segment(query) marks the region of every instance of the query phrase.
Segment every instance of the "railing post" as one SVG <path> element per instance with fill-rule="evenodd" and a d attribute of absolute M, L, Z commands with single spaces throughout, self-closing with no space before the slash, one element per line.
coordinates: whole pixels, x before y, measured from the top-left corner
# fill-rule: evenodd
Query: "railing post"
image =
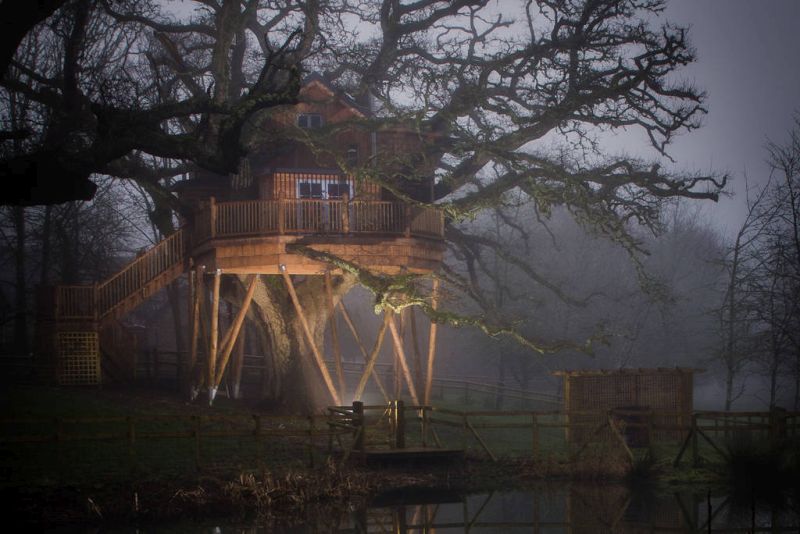
<path fill-rule="evenodd" d="M 278 201 L 278 234 L 283 235 L 285 231 L 285 203 L 283 198 L 279 196 Z"/>
<path fill-rule="evenodd" d="M 404 203 L 404 237 L 409 238 L 411 237 L 411 205 Z"/>
<path fill-rule="evenodd" d="M 341 207 L 341 219 L 342 233 L 346 234 L 350 232 L 349 209 L 349 196 L 346 192 L 342 194 Z"/>
<path fill-rule="evenodd" d="M 215 198 L 216 197 L 211 196 L 209 200 L 210 225 L 210 237 L 213 238 L 216 236 L 217 208 Z"/>
<path fill-rule="evenodd" d="M 364 413 L 363 402 L 359 401 L 353 401 L 352 405 L 353 413 L 353 425 L 355 429 L 355 442 L 353 446 L 353 449 L 363 456 L 364 451 L 365 439 L 364 432 L 365 434 Z"/>

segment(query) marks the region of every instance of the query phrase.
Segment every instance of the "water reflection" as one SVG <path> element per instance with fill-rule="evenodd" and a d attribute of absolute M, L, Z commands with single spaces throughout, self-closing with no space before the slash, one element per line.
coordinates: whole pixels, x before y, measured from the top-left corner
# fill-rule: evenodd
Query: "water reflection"
<path fill-rule="evenodd" d="M 220 522 L 216 525 L 179 525 L 139 530 L 127 529 L 122 532 L 193 532 L 213 534 L 254 534 L 284 532 L 292 534 L 333 532 L 353 534 L 366 533 L 493 533 L 516 532 L 583 534 L 609 532 L 631 534 L 647 533 L 800 532 L 800 519 L 796 495 L 783 495 L 780 503 L 770 503 L 756 499 L 744 504 L 729 496 L 712 494 L 706 491 L 672 493 L 639 487 L 635 489 L 622 485 L 562 483 L 545 483 L 528 491 L 500 492 L 466 495 L 450 491 L 415 490 L 377 495 L 369 507 L 354 511 L 320 509 L 288 522 L 273 521 L 268 523 L 254 521 Z"/>
<path fill-rule="evenodd" d="M 795 501 L 793 507 L 766 506 L 758 502 L 747 510 L 734 506 L 732 499 L 701 493 L 662 493 L 646 491 L 633 491 L 627 487 L 613 485 L 563 484 L 543 486 L 532 491 L 470 495 L 456 498 L 411 502 L 407 500 L 391 503 L 378 499 L 374 505 L 353 515 L 347 525 L 341 525 L 337 532 L 369 533 L 386 532 L 396 533 L 471 532 L 491 533 L 516 532 L 588 534 L 602 532 L 628 533 L 691 532 L 800 532 L 800 522 Z"/>

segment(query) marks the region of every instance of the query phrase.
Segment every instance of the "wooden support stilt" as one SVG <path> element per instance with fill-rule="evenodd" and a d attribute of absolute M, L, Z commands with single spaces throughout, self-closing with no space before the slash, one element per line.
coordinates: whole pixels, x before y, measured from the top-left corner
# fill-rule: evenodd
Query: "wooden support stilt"
<path fill-rule="evenodd" d="M 231 371 L 232 377 L 233 397 L 238 399 L 240 396 L 240 389 L 244 358 L 245 345 L 246 341 L 247 324 L 245 319 L 234 348 L 233 358 L 231 363 L 232 367 Z"/>
<path fill-rule="evenodd" d="M 402 372 L 399 356 L 396 343 L 393 343 L 393 383 L 394 381 L 393 399 L 399 399 L 402 393 L 402 385 L 403 381 Z M 394 324 L 393 314 L 390 313 L 391 320 L 390 321 L 390 325 Z"/>
<path fill-rule="evenodd" d="M 433 373 L 436 345 L 437 323 L 432 321 L 430 325 L 427 364 L 424 397 L 423 401 L 425 405 L 430 405 L 431 390 L 432 388 Z M 438 302 L 439 280 L 435 277 L 432 282 L 431 303 L 432 310 L 437 310 Z"/>
<path fill-rule="evenodd" d="M 413 380 L 407 362 L 402 342 L 402 338 L 399 334 L 398 330 L 391 312 L 387 312 L 389 315 L 389 327 L 393 340 L 398 359 L 399 364 L 408 386 L 409 392 L 415 405 L 419 405 L 419 400 Z"/>
<path fill-rule="evenodd" d="M 340 396 L 344 397 L 346 389 L 345 379 L 342 364 L 342 360 L 334 307 L 332 281 L 330 271 L 326 269 L 324 279 L 326 294 L 326 298 L 330 321 L 331 335 L 331 340 L 333 351 Z"/>
<path fill-rule="evenodd" d="M 341 311 L 344 319 L 350 330 L 363 356 L 365 365 L 370 361 L 370 356 L 369 356 L 359 334 L 343 301 L 340 301 L 338 307 Z M 391 399 L 386 389 L 380 376 L 373 367 L 371 374 L 385 401 L 388 403 Z"/>
<path fill-rule="evenodd" d="M 375 364 L 379 356 L 386 330 L 390 321 L 388 313 L 384 313 L 384 320 L 378 332 L 378 335 L 374 346 L 365 364 L 365 367 L 354 394 L 354 400 L 360 400 L 369 377 L 374 371 Z"/>
<path fill-rule="evenodd" d="M 290 276 L 287 271 L 285 265 L 280 265 L 280 269 L 284 280 L 297 313 L 308 344 L 316 361 L 319 370 L 334 402 L 336 406 L 341 405 L 340 398 L 320 352 L 315 343 L 309 326 Z"/>
<path fill-rule="evenodd" d="M 423 384 L 423 373 L 421 353 L 419 345 L 417 330 L 415 310 L 414 307 L 410 307 L 409 312 L 409 319 L 411 327 L 412 349 L 413 347 L 414 360 L 413 364 L 414 368 L 414 375 L 415 383 L 419 385 Z"/>
<path fill-rule="evenodd" d="M 222 272 L 220 268 L 215 270 L 212 291 L 211 315 L 210 338 L 208 360 L 207 364 L 206 383 L 208 387 L 209 399 L 209 403 L 213 402 L 216 392 L 215 372 L 218 347 L 219 306 L 219 300 L 221 276 Z"/>
<path fill-rule="evenodd" d="M 199 380 L 195 380 L 194 370 L 197 364 L 198 341 L 201 319 L 202 296 L 204 291 L 203 280 L 204 267 L 200 267 L 199 271 L 195 268 L 190 275 L 190 282 L 193 301 L 191 313 L 191 336 L 190 347 L 189 370 L 189 379 L 192 383 L 190 385 L 190 398 L 194 399 L 200 386 Z"/>
<path fill-rule="evenodd" d="M 251 277 L 247 292 L 243 301 L 240 309 L 232 323 L 226 338 L 228 340 L 227 344 L 222 347 L 223 350 L 216 369 L 215 380 L 213 384 L 216 388 L 219 386 L 227 364 L 245 317 L 250 305 L 257 283 L 258 275 L 254 274 Z"/>

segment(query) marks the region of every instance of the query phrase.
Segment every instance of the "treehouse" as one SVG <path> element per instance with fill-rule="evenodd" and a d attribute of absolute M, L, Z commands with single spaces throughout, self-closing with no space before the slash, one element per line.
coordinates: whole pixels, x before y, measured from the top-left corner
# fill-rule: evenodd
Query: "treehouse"
<path fill-rule="evenodd" d="M 443 213 L 424 204 L 432 201 L 432 171 L 419 160 L 427 140 L 405 124 L 371 128 L 371 109 L 331 86 L 319 74 L 307 77 L 300 93 L 300 104 L 277 111 L 256 128 L 259 144 L 235 176 L 226 177 L 199 171 L 174 189 L 184 207 L 181 228 L 133 260 L 113 277 L 93 286 L 61 286 L 42 293 L 39 310 L 40 353 L 53 356 L 58 381 L 63 384 L 98 384 L 103 375 L 132 374 L 130 358 L 118 346 L 131 347 L 118 320 L 159 290 L 186 274 L 193 303 L 192 351 L 187 366 L 193 366 L 198 348 L 198 300 L 205 278 L 213 275 L 212 316 L 218 312 L 220 274 L 253 275 L 282 275 L 291 295 L 295 293 L 290 275 L 337 275 L 349 264 L 386 274 L 413 273 L 424 274 L 434 272 L 443 260 Z M 210 388 L 218 385 L 247 309 L 256 278 L 252 276 L 245 304 L 220 345 L 216 320 L 211 320 L 205 381 Z M 321 373 L 332 390 L 318 350 L 308 338 Z"/>

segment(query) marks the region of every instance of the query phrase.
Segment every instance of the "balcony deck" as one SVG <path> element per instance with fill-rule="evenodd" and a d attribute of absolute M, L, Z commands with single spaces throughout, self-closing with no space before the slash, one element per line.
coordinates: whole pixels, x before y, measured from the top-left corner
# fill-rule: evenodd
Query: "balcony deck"
<path fill-rule="evenodd" d="M 250 274 L 279 274 L 279 265 L 285 265 L 292 274 L 321 274 L 331 266 L 290 250 L 292 245 L 304 245 L 316 251 L 331 254 L 375 271 L 391 274 L 403 272 L 427 273 L 437 269 L 443 258 L 443 214 L 437 210 L 392 202 L 371 201 L 317 200 L 265 200 L 210 203 L 196 213 L 191 232 L 191 253 L 196 264 L 205 266 L 207 270 L 222 269 L 227 273 Z"/>

